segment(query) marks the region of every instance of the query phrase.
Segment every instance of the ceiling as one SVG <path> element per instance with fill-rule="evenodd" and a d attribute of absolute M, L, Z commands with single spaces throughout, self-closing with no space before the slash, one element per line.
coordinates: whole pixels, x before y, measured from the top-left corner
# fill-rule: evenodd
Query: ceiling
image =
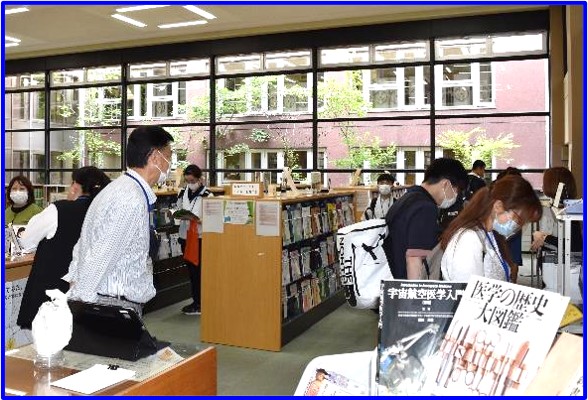
<path fill-rule="evenodd" d="M 428 5 L 328 5 L 324 6 L 310 5 L 207 5 L 199 7 L 217 17 L 208 20 L 178 5 L 138 11 L 125 11 L 117 13 L 144 22 L 147 26 L 140 28 L 112 18 L 117 9 L 126 6 L 108 5 L 38 5 L 26 6 L 30 11 L 5 16 L 5 44 L 6 36 L 20 40 L 18 46 L 6 47 L 6 60 L 109 49 L 253 35 L 260 34 L 412 20 L 539 9 L 547 6 L 524 6 L 496 5 L 490 4 L 482 6 L 445 5 L 436 6 Z M 206 24 L 170 29 L 160 29 L 158 25 L 196 20 L 206 21 Z M 7 10 L 23 6 L 5 6 Z"/>

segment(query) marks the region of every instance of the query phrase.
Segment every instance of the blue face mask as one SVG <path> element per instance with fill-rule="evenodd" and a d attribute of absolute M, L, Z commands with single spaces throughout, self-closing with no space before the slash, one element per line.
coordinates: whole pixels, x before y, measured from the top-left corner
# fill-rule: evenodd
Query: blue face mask
<path fill-rule="evenodd" d="M 520 227 L 511 217 L 507 222 L 503 223 L 498 222 L 497 218 L 495 216 L 493 223 L 493 230 L 508 239 L 518 231 Z"/>

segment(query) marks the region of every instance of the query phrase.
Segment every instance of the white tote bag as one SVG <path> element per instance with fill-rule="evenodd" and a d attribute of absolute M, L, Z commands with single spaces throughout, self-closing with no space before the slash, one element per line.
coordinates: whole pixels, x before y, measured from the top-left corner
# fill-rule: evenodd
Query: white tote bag
<path fill-rule="evenodd" d="M 339 229 L 337 233 L 337 246 L 339 254 L 341 277 L 342 284 L 345 290 L 346 299 L 351 306 L 360 309 L 377 308 L 380 292 L 380 281 L 393 279 L 382 245 L 387 233 L 387 226 L 384 219 L 373 219 L 353 224 Z"/>

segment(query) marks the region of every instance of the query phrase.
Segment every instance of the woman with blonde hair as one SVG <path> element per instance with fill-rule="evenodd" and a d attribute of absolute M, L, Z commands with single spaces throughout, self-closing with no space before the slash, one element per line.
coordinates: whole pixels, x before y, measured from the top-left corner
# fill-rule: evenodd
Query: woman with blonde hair
<path fill-rule="evenodd" d="M 505 240 L 520 230 L 525 223 L 540 220 L 542 212 L 541 204 L 530 183 L 520 176 L 509 175 L 495 182 L 490 186 L 478 190 L 464 209 L 442 234 L 440 243 L 444 253 L 441 264 L 443 279 L 451 281 L 468 281 L 471 275 L 477 275 L 505 281 L 511 281 L 511 273 L 509 265 L 510 257 Z"/>

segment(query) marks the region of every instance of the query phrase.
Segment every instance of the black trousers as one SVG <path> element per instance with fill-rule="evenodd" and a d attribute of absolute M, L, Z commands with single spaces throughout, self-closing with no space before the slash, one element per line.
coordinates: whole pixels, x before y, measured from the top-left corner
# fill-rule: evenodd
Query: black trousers
<path fill-rule="evenodd" d="M 184 260 L 185 266 L 188 270 L 191 284 L 192 298 L 196 308 L 200 308 L 201 300 L 201 265 L 196 266 L 188 261 Z M 183 253 L 185 250 L 186 244 L 186 239 L 178 239 Z M 202 240 L 199 238 L 199 242 L 200 260 L 201 258 Z"/>

